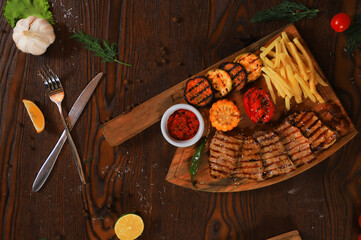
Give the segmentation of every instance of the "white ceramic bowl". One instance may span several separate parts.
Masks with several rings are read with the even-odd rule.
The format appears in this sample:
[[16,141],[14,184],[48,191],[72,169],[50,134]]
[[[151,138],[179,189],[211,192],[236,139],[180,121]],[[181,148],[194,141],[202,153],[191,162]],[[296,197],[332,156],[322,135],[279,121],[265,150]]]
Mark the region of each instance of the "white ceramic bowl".
[[[171,144],[177,147],[187,147],[192,145],[199,141],[203,134],[204,130],[204,120],[200,112],[194,107],[190,105],[186,104],[176,104],[168,109],[163,115],[161,121],[161,131],[165,139]],[[167,126],[167,124],[169,117],[176,111],[180,109],[183,109],[188,110],[194,113],[196,116],[199,122],[199,127],[197,132],[195,136],[192,138],[188,140],[183,141],[181,140],[177,140],[171,137],[168,131]]]

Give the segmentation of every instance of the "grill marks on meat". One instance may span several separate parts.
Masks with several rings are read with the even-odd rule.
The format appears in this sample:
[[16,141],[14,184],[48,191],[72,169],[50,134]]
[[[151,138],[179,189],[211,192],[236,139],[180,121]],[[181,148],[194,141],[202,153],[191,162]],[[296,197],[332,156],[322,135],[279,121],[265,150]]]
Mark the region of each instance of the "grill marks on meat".
[[254,134],[254,137],[259,144],[261,145],[261,149],[262,161],[264,165],[264,170],[266,177],[270,177],[289,173],[295,169],[295,167],[293,163],[288,156],[285,147],[282,143],[280,137],[275,133],[271,131],[263,132],[265,131],[259,131]]
[[288,117],[289,121],[296,127],[300,129],[302,133],[309,141],[311,146],[311,150],[317,152],[326,149],[336,142],[337,138],[336,133],[324,125],[318,117],[312,112],[307,112],[303,111],[303,112],[296,113]]
[[318,115],[323,123],[329,126],[337,132],[339,136],[343,136],[349,133],[350,131],[350,123],[348,119],[343,115],[340,106],[339,106],[333,102],[329,101],[329,102],[323,104],[319,106],[319,111],[317,111]]
[[259,144],[251,137],[246,137],[242,146],[239,157],[234,170],[232,176],[240,178],[244,178],[253,179],[260,181],[264,180],[263,174],[264,170],[263,166],[260,151],[261,153],[261,148]]
[[289,156],[296,167],[298,167],[306,163],[313,161],[315,158],[315,156],[311,150],[309,140],[303,136],[300,130],[296,127],[294,127],[287,119],[275,130],[281,138],[282,143],[285,147]]
[[235,168],[236,162],[239,155],[239,150],[242,145],[243,141],[243,136],[229,136],[220,131],[217,131],[211,141],[210,146],[210,158],[209,156],[210,173],[213,178],[225,178],[230,177],[232,172]]
[[337,134],[332,130],[323,124],[319,118],[312,112],[301,111],[293,114],[284,120],[282,124],[275,129],[275,132],[269,131],[257,131],[253,136],[244,137],[239,135],[235,136],[229,136],[220,131],[216,132],[210,143],[210,152],[209,163],[211,176],[214,178],[226,178],[231,177],[244,178],[261,181],[270,177],[289,173],[297,167],[310,162],[316,158],[314,154],[329,147],[337,141]]

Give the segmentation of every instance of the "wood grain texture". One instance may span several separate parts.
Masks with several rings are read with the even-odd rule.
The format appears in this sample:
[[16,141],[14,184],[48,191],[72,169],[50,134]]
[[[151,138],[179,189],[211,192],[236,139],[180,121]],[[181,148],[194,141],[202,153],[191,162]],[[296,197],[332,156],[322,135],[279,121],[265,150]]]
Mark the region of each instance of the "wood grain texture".
[[[43,56],[31,56],[19,52],[11,39],[11,29],[1,13],[0,22],[0,170],[1,174],[0,227],[0,239],[116,239],[112,228],[116,219],[124,213],[137,212],[145,221],[145,230],[140,239],[265,239],[297,229],[303,239],[355,239],[361,231],[356,222],[361,212],[360,196],[361,188],[361,143],[359,135],[334,155],[311,169],[293,178],[266,188],[237,193],[213,193],[199,192],[174,186],[164,180],[175,151],[161,136],[159,126],[155,125],[114,148],[103,137],[101,127],[105,122],[129,111],[140,104],[243,48],[253,39],[259,39],[284,26],[285,22],[265,23],[248,23],[249,18],[256,12],[281,2],[272,0],[159,1],[99,0],[72,1],[67,0],[49,0],[55,20],[56,41]],[[346,12],[351,15],[361,12],[361,2],[357,0],[343,1],[301,1],[322,11],[316,19],[305,19],[295,24],[355,125],[356,130],[360,130],[361,94],[360,50],[349,56],[343,52],[345,35],[334,33],[328,22],[335,13]],[[55,107],[50,101],[36,73],[36,68],[48,63],[61,78],[65,89],[64,110],[68,112],[76,98],[94,75],[102,70],[105,75],[73,130],[72,135],[84,164],[88,184],[82,187],[75,167],[69,147],[66,143],[51,175],[41,191],[31,194],[31,186],[38,171],[62,132],[62,125]],[[119,59],[132,64],[130,68],[114,63],[104,63],[69,37],[72,32],[79,30],[118,43]],[[21,102],[23,98],[33,100],[45,114],[47,124],[43,133],[36,134]],[[5,1],[0,1],[0,9],[4,7]]]

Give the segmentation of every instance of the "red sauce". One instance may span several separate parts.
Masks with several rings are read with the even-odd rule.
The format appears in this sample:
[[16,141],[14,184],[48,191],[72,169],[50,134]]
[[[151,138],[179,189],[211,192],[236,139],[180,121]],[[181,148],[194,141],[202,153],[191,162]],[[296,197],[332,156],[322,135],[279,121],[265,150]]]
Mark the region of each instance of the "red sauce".
[[196,134],[198,130],[199,126],[199,122],[196,116],[193,112],[183,109],[182,109],[175,111],[169,118],[167,124],[168,131],[171,137],[172,137],[177,140],[188,140],[194,137]]
[[253,122],[260,123],[265,123],[269,121],[273,117],[274,113],[274,106],[270,98],[270,97],[263,89],[259,88],[250,88],[245,94],[243,98],[243,103],[247,114],[251,119]]

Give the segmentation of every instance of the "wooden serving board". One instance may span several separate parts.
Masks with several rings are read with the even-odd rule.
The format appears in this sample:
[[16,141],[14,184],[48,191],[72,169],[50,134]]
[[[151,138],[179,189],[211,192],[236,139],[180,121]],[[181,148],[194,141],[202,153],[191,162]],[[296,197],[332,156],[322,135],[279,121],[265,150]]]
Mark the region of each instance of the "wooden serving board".
[[[243,49],[220,62],[219,62],[197,74],[183,81],[178,84],[132,109],[129,113],[121,115],[107,122],[101,127],[105,138],[111,146],[115,146],[119,145],[142,131],[159,121],[166,110],[173,105],[179,103],[185,103],[183,96],[184,87],[187,80],[195,76],[205,75],[206,72],[219,66],[223,62],[227,60],[230,61],[232,60],[241,53],[246,52],[254,51],[254,49],[258,49],[274,36],[284,30],[284,28],[282,28]],[[293,25],[288,26],[295,29]]]
[[[251,190],[267,186],[283,181],[299,174],[305,171],[319,163],[334,153],[354,137],[358,133],[331,87],[318,85],[317,89],[326,101],[331,101],[339,106],[343,114],[350,123],[350,132],[346,135],[338,139],[334,145],[317,156],[315,160],[298,168],[289,174],[275,177],[259,182],[246,179],[213,179],[210,175],[208,160],[208,148],[205,149],[205,153],[201,160],[200,166],[197,174],[195,178],[196,182],[196,190],[215,192],[231,192]],[[235,102],[241,113],[241,120],[238,127],[243,130],[245,135],[253,133],[257,129],[273,129],[284,117],[286,112],[283,98],[277,98],[277,103],[275,107],[275,113],[271,123],[263,124],[256,124],[251,121],[245,112],[242,101],[242,97],[245,91],[251,87],[260,87],[267,90],[267,86],[262,76],[261,78],[253,83],[249,84],[240,92],[231,92],[227,98]],[[178,148],[173,159],[167,175],[166,180],[174,184],[187,188],[194,189],[190,181],[189,167],[191,158],[194,153],[196,146],[185,148]],[[298,32],[294,25],[289,25],[275,32],[246,48],[236,53],[196,75],[204,75],[208,70],[217,68],[223,62],[233,61],[239,54],[246,52],[255,52],[262,46],[266,46],[280,34],[284,30],[292,40],[296,36],[308,52],[316,69],[323,79],[328,82],[310,51]],[[303,109],[315,110],[321,106],[314,103],[307,98],[300,104],[296,104],[293,100],[291,103],[291,111],[295,111]],[[209,119],[208,109],[202,109],[206,123]],[[180,89],[181,93],[184,90]]]

